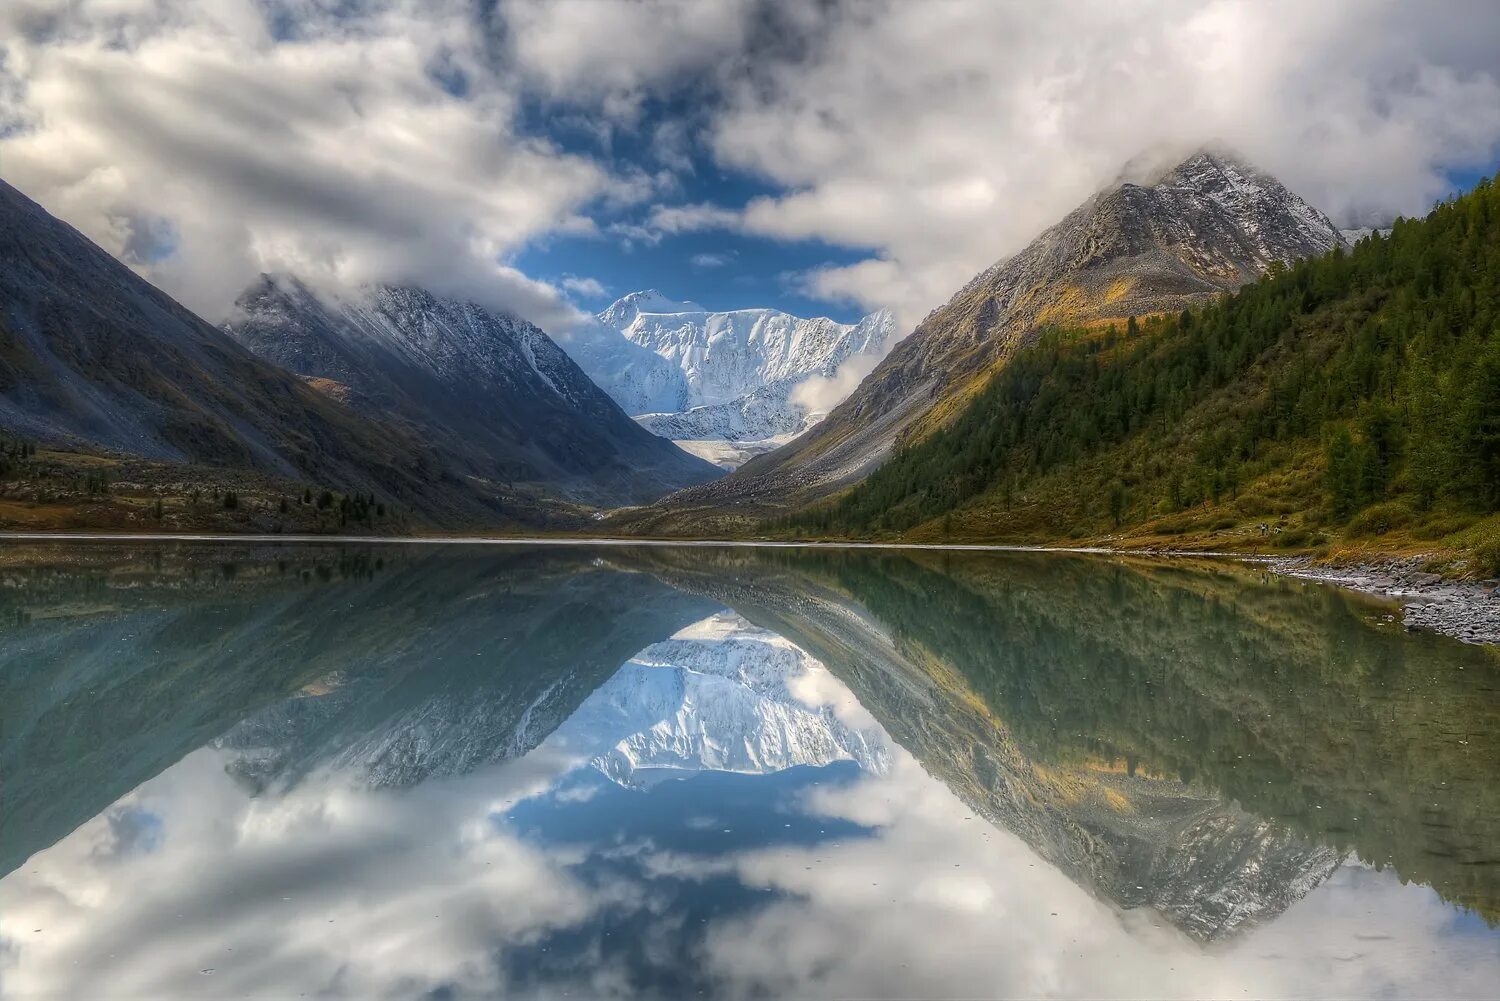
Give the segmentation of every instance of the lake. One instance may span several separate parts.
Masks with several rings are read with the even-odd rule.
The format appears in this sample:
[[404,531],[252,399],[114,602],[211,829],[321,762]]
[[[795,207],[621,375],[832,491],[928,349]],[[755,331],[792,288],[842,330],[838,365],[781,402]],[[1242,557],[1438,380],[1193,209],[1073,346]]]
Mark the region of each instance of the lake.
[[342,997],[984,998],[1001,997],[1493,997],[1500,980],[1500,654],[1401,627],[1392,605],[1236,563],[1029,553],[682,547],[80,542],[0,548],[0,995],[7,998]]

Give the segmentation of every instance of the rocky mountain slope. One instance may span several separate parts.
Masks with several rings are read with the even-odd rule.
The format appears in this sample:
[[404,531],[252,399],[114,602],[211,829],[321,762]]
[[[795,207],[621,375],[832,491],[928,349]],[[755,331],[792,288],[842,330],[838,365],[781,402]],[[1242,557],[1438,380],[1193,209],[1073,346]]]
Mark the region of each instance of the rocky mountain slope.
[[717,470],[634,424],[542,330],[518,318],[496,314],[476,304],[443,299],[419,288],[379,286],[338,297],[315,293],[294,278],[265,276],[242,295],[226,331],[257,355],[300,375],[363,414],[399,423],[461,473],[476,479],[557,492],[582,502],[602,504],[639,503],[680,487],[714,478]]
[[1024,348],[938,430],[903,451],[834,502],[805,511],[789,527],[808,532],[1014,542],[1105,539],[1112,545],[1226,549],[1333,545],[1419,552],[1434,564],[1482,579],[1500,576],[1500,459],[1493,415],[1500,411],[1500,337],[1493,304],[1500,277],[1500,196],[1490,181],[1438,207],[1423,220],[1400,220],[1389,237],[1371,234],[1352,248],[1308,258],[1190,313],[1150,317],[1113,337],[1064,334]]
[[883,462],[900,438],[925,435],[979,387],[990,373],[1047,326],[1091,324],[1177,310],[1253,280],[1274,263],[1288,263],[1345,244],[1333,223],[1272,177],[1224,152],[1200,150],[1170,169],[1153,174],[1138,166],[1127,169],[1130,176],[1093,196],[1017,254],[988,268],[927,317],[823,423],[785,448],[750,462],[724,481],[672,498],[675,506],[778,504],[790,498],[822,496],[863,477]]
[[350,491],[373,492],[440,520],[476,516],[484,509],[474,498],[451,491],[441,496],[431,487],[435,474],[418,441],[401,430],[362,418],[283,370],[260,359],[135,274],[101,248],[8,185],[0,181],[0,429],[48,445],[103,448],[154,459],[247,469]]
[[824,415],[828,405],[799,396],[796,389],[814,378],[831,378],[852,356],[880,354],[893,330],[892,317],[883,310],[852,324],[840,324],[826,318],[805,319],[772,309],[748,309],[712,313],[695,303],[673,301],[654,289],[628,294],[597,315],[597,324],[564,343],[589,375],[652,432],[683,442],[769,442],[761,451],[801,432]]

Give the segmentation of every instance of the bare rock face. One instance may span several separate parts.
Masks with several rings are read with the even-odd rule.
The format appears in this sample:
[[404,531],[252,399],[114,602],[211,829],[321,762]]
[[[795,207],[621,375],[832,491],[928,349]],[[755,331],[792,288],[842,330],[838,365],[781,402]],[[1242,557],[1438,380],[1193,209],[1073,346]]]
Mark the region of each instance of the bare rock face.
[[1222,151],[1201,150],[1164,173],[1119,182],[1099,192],[1017,254],[983,271],[918,326],[829,418],[791,445],[751,462],[721,482],[686,493],[683,502],[775,502],[822,495],[862,478],[884,461],[903,432],[920,431],[933,408],[983,376],[1050,326],[1079,326],[1180,309],[1253,281],[1275,263],[1287,264],[1346,244],[1335,224],[1272,177]]

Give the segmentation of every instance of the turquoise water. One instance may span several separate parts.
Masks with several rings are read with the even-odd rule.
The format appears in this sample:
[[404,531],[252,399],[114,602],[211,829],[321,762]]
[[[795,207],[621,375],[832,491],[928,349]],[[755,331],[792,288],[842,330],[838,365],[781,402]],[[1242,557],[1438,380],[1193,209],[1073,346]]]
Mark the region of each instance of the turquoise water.
[[1401,630],[1388,604],[1226,563],[1125,561],[1085,555],[803,550],[98,543],[6,546],[0,565],[0,997],[824,997],[1493,996],[1500,971],[1500,663],[1494,651]]

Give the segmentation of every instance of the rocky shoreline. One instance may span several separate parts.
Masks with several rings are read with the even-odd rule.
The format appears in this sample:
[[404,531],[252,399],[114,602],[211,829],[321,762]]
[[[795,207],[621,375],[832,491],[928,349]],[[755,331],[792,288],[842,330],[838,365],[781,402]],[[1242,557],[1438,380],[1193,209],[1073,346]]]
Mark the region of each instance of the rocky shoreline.
[[1425,630],[1449,636],[1471,644],[1500,644],[1500,580],[1464,581],[1447,580],[1437,574],[1421,571],[1421,559],[1395,559],[1380,562],[1338,566],[1317,565],[1305,557],[1263,557],[1254,561],[1285,575],[1329,583],[1366,593],[1398,599],[1402,605],[1404,627],[1410,631]]

